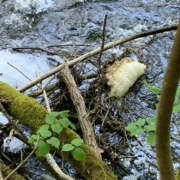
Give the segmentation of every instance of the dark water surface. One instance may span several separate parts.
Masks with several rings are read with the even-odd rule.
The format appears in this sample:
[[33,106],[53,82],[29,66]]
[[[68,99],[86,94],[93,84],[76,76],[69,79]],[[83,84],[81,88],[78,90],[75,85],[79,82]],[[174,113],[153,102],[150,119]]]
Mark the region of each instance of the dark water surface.
[[[178,23],[180,11],[180,2],[177,0],[165,1],[143,0],[89,1],[84,2],[80,1],[66,0],[9,0],[0,2],[0,72],[4,76],[0,76],[0,80],[8,83],[15,88],[21,86],[29,81],[6,63],[10,62],[27,74],[31,79],[35,78],[34,72],[35,70],[42,74],[51,68],[48,63],[50,58],[62,62],[62,57],[65,53],[74,51],[72,46],[67,46],[46,48],[51,45],[70,44],[75,41],[78,45],[89,45],[87,46],[77,46],[76,49],[79,55],[84,54],[100,46],[104,15],[108,14],[106,29],[106,35],[105,42],[108,43],[128,36],[134,34],[146,31],[170,26]],[[152,83],[161,88],[163,77],[167,64],[170,52],[174,39],[175,31],[170,31],[154,36],[138,39],[109,50],[103,54],[103,60],[105,60],[113,54],[117,57],[121,55],[125,47],[130,50],[130,57],[135,60],[139,60],[147,65],[147,72],[131,89],[126,97],[126,101],[121,98],[121,103],[125,105],[126,109],[119,117],[119,121],[124,120],[128,123],[137,121],[138,118],[144,118],[155,115],[155,103],[157,103],[156,97],[146,89],[146,87],[140,82],[145,78],[147,82]],[[143,156],[136,159],[126,158],[119,161],[119,163],[111,166],[119,179],[127,180],[146,179],[159,179],[154,148],[149,145],[146,140],[146,135],[145,133],[130,141],[131,146],[121,151],[123,156],[131,154]],[[11,49],[13,47],[27,47],[38,47],[61,54],[61,57],[48,55],[43,51],[33,52],[29,51],[25,53],[16,52]],[[171,141],[175,170],[179,166],[178,161],[180,150],[180,144],[175,141]],[[120,147],[120,137],[110,133],[109,138],[113,146]],[[172,123],[171,127],[172,131],[172,135],[178,139],[179,135],[179,120],[176,124]],[[126,169],[128,173],[124,172],[119,165]],[[31,159],[29,164],[35,163],[35,160]],[[69,170],[70,175],[74,173],[74,170]],[[178,114],[172,119],[179,119]],[[39,174],[43,173],[41,172],[39,168]]]

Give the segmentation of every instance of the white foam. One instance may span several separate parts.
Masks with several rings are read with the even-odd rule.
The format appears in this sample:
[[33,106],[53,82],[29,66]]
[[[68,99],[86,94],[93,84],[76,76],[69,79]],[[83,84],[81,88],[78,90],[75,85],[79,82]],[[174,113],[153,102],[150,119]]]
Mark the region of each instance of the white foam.
[[47,9],[53,7],[54,3],[52,0],[16,0],[15,7],[16,10],[27,12],[27,11],[30,12],[33,10],[37,15],[38,13],[46,11]]

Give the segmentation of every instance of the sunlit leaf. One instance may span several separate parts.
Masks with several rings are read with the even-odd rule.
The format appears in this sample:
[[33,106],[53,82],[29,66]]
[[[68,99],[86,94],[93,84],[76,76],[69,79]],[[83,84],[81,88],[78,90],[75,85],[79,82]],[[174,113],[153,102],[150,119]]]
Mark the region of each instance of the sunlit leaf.
[[155,126],[157,125],[153,124],[151,124],[147,126],[144,126],[144,130],[147,131],[155,131]]
[[49,114],[47,115],[46,116],[45,121],[49,124],[53,124],[56,120],[56,116]]
[[134,136],[139,134],[143,132],[144,130],[142,128],[138,128],[138,127],[132,131],[131,132],[130,136]]
[[180,111],[180,102],[179,104],[175,104],[173,107],[173,113],[176,113]]
[[155,132],[152,132],[148,135],[147,140],[150,145],[156,144],[155,143]]
[[53,124],[51,125],[51,129],[55,132],[59,134],[63,129],[63,126],[59,123],[55,123],[57,124]]
[[60,117],[63,118],[68,118],[69,114],[68,115],[69,111],[70,110],[65,110],[67,111],[63,111],[59,112]]
[[136,123],[136,125],[141,126],[143,126],[145,124],[145,120],[143,119],[139,119]]
[[76,146],[80,146],[84,143],[83,139],[75,139],[71,141],[71,145],[72,144]]
[[48,152],[49,154],[50,149],[50,145],[41,140],[39,140],[36,152],[35,152],[37,156],[45,156]]
[[66,144],[62,147],[62,151],[70,151],[74,149],[74,146],[70,144]]
[[37,132],[38,133],[43,137],[46,138],[51,136],[52,135],[51,131],[47,130],[49,129],[49,125],[47,124],[48,125],[41,126]]
[[81,148],[76,148],[72,153],[74,159],[78,161],[81,161],[85,160],[85,155],[86,155],[83,149]]
[[34,134],[29,138],[28,143],[32,144],[37,141],[37,135],[34,135]]
[[51,138],[47,140],[47,143],[50,144],[55,147],[59,149],[60,141],[59,139],[55,137],[51,137]]
[[146,118],[146,121],[149,123],[155,123],[156,119],[156,116],[154,116]]

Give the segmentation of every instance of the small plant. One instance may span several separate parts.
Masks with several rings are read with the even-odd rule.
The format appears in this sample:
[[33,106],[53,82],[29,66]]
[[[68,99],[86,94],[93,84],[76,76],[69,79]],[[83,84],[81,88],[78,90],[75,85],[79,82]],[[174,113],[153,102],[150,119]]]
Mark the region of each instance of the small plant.
[[[59,149],[60,144],[60,140],[52,135],[54,134],[52,133],[58,134],[62,133],[61,132],[64,128],[68,128],[69,126],[73,129],[77,129],[76,128],[73,123],[70,122],[68,118],[68,112],[70,111],[63,111],[59,112],[51,112],[47,115],[46,116],[45,120],[47,124],[41,126],[37,132],[37,135],[34,134],[30,137],[28,142],[31,144],[37,142],[38,134],[40,135],[40,138],[38,142],[36,153],[37,156],[45,156],[50,151],[50,147],[53,146]],[[71,144],[64,144],[61,151],[72,151],[72,154],[75,160],[82,161],[85,159],[85,154],[84,150],[79,147],[84,143],[82,139],[75,139],[71,141]]]
[[[150,145],[156,144],[155,143],[155,130],[156,116],[152,116],[154,117],[149,117],[145,119],[138,119],[138,121],[136,122],[130,123],[125,129],[129,131],[130,131],[130,136],[134,136],[139,134],[145,131],[149,133],[147,137],[147,140]],[[151,84],[149,84],[144,80],[143,79],[143,83],[147,86],[148,90],[155,94],[159,100],[160,97],[161,91],[162,90],[156,87]],[[177,93],[175,99],[173,110],[173,113],[176,113],[180,111],[180,86],[178,86]],[[158,102],[156,105],[156,110],[158,107]]]
[[129,131],[130,131],[130,136],[134,136],[139,134],[143,132],[143,131],[150,132],[148,136],[147,135],[147,140],[151,146],[152,145],[155,144],[155,123],[156,117],[149,117],[145,119],[138,119],[138,121],[136,122],[130,123],[125,129]]
[[85,153],[83,149],[78,146],[80,146],[84,143],[82,139],[75,139],[71,141],[71,144],[66,144],[62,147],[62,151],[72,151],[72,154],[74,159],[79,161],[83,161],[85,158]]

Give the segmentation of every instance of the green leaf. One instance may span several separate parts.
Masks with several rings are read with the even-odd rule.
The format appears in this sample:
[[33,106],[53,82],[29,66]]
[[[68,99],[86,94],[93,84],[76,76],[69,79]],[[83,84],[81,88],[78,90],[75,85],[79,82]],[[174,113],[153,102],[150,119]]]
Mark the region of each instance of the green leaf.
[[153,86],[151,90],[152,93],[153,91],[153,93],[158,95],[159,94],[161,93],[161,89],[157,88],[158,87]]
[[51,129],[55,132],[59,134],[63,129],[63,126],[59,123],[55,123],[57,124],[53,124],[51,125]]
[[175,100],[175,102],[179,102],[179,99],[176,95],[175,98],[174,102]]
[[144,130],[147,131],[155,131],[155,126],[157,125],[153,124],[151,124],[147,126],[144,126]]
[[180,102],[179,104],[175,104],[173,107],[173,113],[176,113],[180,111]]
[[156,119],[156,116],[154,116],[146,118],[146,121],[149,123],[155,123]]
[[131,132],[130,135],[131,136],[137,135],[138,134],[144,131],[143,130],[143,129],[135,125],[137,124],[133,122],[134,123],[130,123],[125,129]]
[[70,121],[66,118],[62,118],[64,119],[60,119],[59,122],[64,126],[62,127],[66,127],[66,128],[70,125]]
[[66,144],[62,147],[62,151],[70,151],[74,149],[74,148],[75,147],[70,144]]
[[39,140],[36,152],[35,152],[37,156],[45,156],[48,152],[49,154],[50,149],[50,145],[41,140]]
[[46,141],[48,142],[46,143],[50,144],[55,147],[59,149],[60,142],[58,138],[54,137],[52,137]]
[[81,161],[85,160],[85,155],[86,155],[83,149],[81,148],[76,148],[72,153],[74,159],[78,161]]
[[73,129],[75,130],[76,128],[74,124],[70,121],[69,122],[69,126]]
[[147,140],[150,145],[156,144],[155,143],[155,132],[152,132],[148,135]]
[[53,124],[56,120],[56,116],[48,114],[48,116],[47,114],[45,119],[46,123],[51,124]]
[[178,86],[176,94],[179,96],[180,96],[180,86]]
[[59,112],[50,112],[49,115],[51,116],[55,116],[55,117],[59,115]]
[[48,124],[46,125],[41,126],[37,132],[38,133],[43,137],[46,138],[51,136],[52,135],[51,131],[47,130],[49,129],[49,125]]
[[84,143],[83,139],[75,139],[71,141],[71,145],[72,144],[76,146],[80,146]]
[[136,125],[141,126],[143,126],[145,124],[145,120],[143,119],[139,119],[136,123]]
[[136,123],[132,122],[134,123],[130,123],[125,129],[129,131],[134,130],[132,129],[137,128]]
[[38,131],[41,130],[48,130],[49,129],[49,125],[47,124],[42,126],[41,126]]
[[130,136],[134,136],[139,134],[144,131],[142,128],[137,127],[136,129],[133,129],[133,132],[132,130]]
[[158,109],[159,105],[159,103],[157,103],[156,106],[156,111]]
[[146,80],[141,81],[144,82],[142,83],[148,87],[149,87],[149,85]]
[[69,114],[68,116],[69,110],[65,110],[67,111],[63,111],[59,112],[59,115],[63,118],[68,118]]
[[32,144],[37,141],[37,135],[34,135],[34,134],[29,138],[28,143]]

